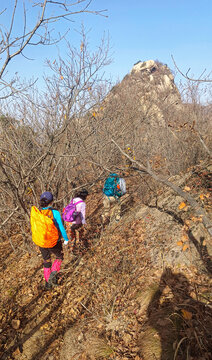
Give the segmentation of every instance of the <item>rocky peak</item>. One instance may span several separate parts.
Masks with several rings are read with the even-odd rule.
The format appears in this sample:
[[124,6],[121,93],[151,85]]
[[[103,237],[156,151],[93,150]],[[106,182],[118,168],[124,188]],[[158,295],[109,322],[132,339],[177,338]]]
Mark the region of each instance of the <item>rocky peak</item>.
[[[168,66],[157,61],[152,60],[148,60],[142,62],[140,61],[136,63],[133,67],[131,71],[131,75],[135,75],[139,76],[144,79],[149,80],[149,82],[153,84],[158,86],[161,91],[177,89],[174,83],[174,77],[171,71],[168,67]],[[178,96],[179,98],[179,93]]]

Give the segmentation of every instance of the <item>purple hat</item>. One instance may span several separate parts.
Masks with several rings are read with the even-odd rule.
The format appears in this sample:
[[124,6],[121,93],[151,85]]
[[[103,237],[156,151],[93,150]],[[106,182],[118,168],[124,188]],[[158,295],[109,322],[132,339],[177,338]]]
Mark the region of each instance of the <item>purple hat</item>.
[[51,192],[47,191],[41,194],[43,195],[40,196],[40,200],[42,200],[42,199],[49,203],[53,201],[53,196]]

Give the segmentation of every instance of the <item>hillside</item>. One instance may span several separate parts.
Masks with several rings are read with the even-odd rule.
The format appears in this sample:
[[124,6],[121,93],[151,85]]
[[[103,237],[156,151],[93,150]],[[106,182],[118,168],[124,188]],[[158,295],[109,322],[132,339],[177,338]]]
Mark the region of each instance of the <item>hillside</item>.
[[[212,104],[211,71],[202,71],[203,61],[199,60],[200,68],[196,77],[191,68],[198,63],[193,51],[206,43],[207,20],[202,19],[209,9],[201,4],[200,11],[192,11],[192,21],[184,24],[181,7],[155,4],[127,8],[127,4],[110,1],[107,10],[94,0],[65,1],[40,0],[4,2],[0,14],[0,166],[0,360],[212,360],[212,241]],[[139,51],[138,40],[139,31],[144,45],[157,51],[156,37],[164,39],[160,53],[166,57],[166,50],[172,47],[176,51],[170,63],[174,70],[158,60],[142,59],[131,65],[131,70],[119,81],[114,82],[110,70],[120,74],[130,59],[128,49]],[[71,224],[65,232],[60,215],[72,199],[80,197],[75,204],[76,227]],[[115,182],[111,199],[103,195],[103,186],[110,173],[118,173],[111,181],[125,178],[128,192],[122,191],[123,180]],[[113,64],[109,34],[100,32],[107,24],[109,15],[119,61]],[[171,24],[171,33],[164,36],[164,28],[147,19],[161,19],[160,15]],[[79,231],[81,242],[72,248],[68,237],[73,236],[73,230]],[[107,211],[113,201],[117,210],[109,220]],[[94,30],[94,34],[80,22],[86,17]],[[190,7],[185,5],[182,11],[190,13]],[[50,251],[55,253],[56,259],[50,260]],[[195,25],[203,22],[201,29]],[[87,204],[86,215],[84,199]]]
[[[206,149],[211,153],[212,135],[211,106],[202,106],[194,95],[198,92],[196,84],[189,84],[183,91],[184,99],[181,95],[171,71],[166,65],[157,61],[149,60],[135,64],[123,80],[114,86],[103,101],[89,115],[89,125],[94,134],[89,139],[95,150],[100,149],[104,162],[104,166],[112,167],[117,166],[122,167],[124,162],[120,160],[120,153],[111,144],[111,137],[117,142],[122,149],[126,149],[128,143],[133,150],[135,157],[145,164],[150,161],[152,167],[164,175],[175,175],[204,159],[206,154]],[[97,163],[103,160],[99,155]],[[87,132],[86,128],[85,137]]]
[[[209,236],[202,224],[201,218],[196,217],[191,207],[181,198],[167,188],[160,188],[153,192],[146,203],[141,197],[140,188],[143,183],[148,183],[148,177],[132,171],[126,178],[128,192],[123,200],[122,209],[122,220],[118,223],[112,223],[102,230],[100,219],[102,208],[101,182],[91,191],[87,201],[88,211],[88,223],[85,236],[89,246],[74,256],[65,247],[65,258],[61,273],[60,286],[49,292],[44,292],[42,288],[43,280],[42,260],[35,246],[30,254],[23,245],[21,233],[17,234],[15,227],[0,246],[1,268],[0,287],[1,291],[0,308],[0,317],[1,359],[26,360],[83,360],[106,359],[163,360],[177,359],[208,360],[212,358],[212,296],[211,267],[212,244]],[[174,183],[192,194],[210,216],[212,212],[211,185],[211,162],[202,162],[184,173],[170,178]],[[10,246],[11,240],[15,251]]]

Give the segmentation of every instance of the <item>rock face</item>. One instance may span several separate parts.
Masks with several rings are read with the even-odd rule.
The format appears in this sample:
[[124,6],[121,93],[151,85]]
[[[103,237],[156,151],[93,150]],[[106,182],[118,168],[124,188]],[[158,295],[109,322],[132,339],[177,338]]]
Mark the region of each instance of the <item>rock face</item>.
[[139,78],[145,86],[145,96],[142,96],[141,100],[141,104],[145,110],[153,103],[153,113],[158,115],[161,120],[163,117],[161,107],[157,105],[158,100],[165,106],[168,104],[174,106],[181,105],[181,99],[180,94],[174,82],[174,77],[168,66],[152,60],[142,62],[140,61],[134,65],[130,73],[131,76]]
[[167,110],[172,106],[172,111],[178,111],[181,107],[181,96],[174,82],[174,77],[170,69],[165,65],[157,61],[151,60],[141,62],[141,60],[135,64],[130,71],[119,84],[115,86],[106,98],[104,102],[104,105],[112,104],[121,102],[124,103],[126,99],[131,97],[131,102],[134,101],[134,108],[135,108],[143,114],[143,117],[148,117],[148,121],[150,125],[155,126],[159,125],[165,126],[165,122],[164,118],[167,114]]
[[[163,168],[166,174],[173,175],[185,170],[194,163],[205,156],[203,146],[199,146],[199,139],[193,128],[195,124],[201,124],[202,134],[207,134],[205,130],[206,126],[200,120],[207,117],[201,115],[202,108],[198,114],[192,104],[185,104],[181,99],[180,93],[175,83],[173,74],[170,69],[166,65],[154,60],[138,61],[123,79],[123,80],[114,86],[103,101],[93,109],[101,124],[99,128],[101,138],[104,143],[106,134],[111,134],[124,149],[127,143],[131,145],[137,158],[145,162],[150,161],[155,169]],[[107,159],[108,153],[111,149],[109,145],[105,151],[104,156]],[[113,154],[110,161],[112,165]]]
[[[189,206],[181,209],[179,205],[185,200],[170,189],[157,197],[157,202],[154,198],[147,207],[143,205],[135,214],[135,218],[139,219],[143,219],[145,229],[148,234],[145,239],[147,248],[151,258],[152,264],[156,264],[160,267],[171,266],[178,268],[182,266],[194,266],[200,271],[208,271],[212,274],[212,264],[211,260],[212,252],[212,248],[211,237],[203,225],[201,218],[196,217],[194,209]],[[190,185],[195,184],[196,179],[206,176],[210,172],[211,164],[206,162],[198,175],[195,175],[193,170],[183,175],[177,175],[170,178],[169,181],[186,190],[186,185]],[[212,213],[211,208],[209,205],[207,210],[210,220]],[[188,186],[188,191],[192,190]]]
[[161,91],[166,90],[175,90],[178,94],[178,91],[174,83],[174,76],[166,65],[163,65],[158,63],[153,60],[147,60],[149,61],[140,62],[136,63],[133,67],[131,71],[131,74],[136,74],[141,75],[139,76],[145,75],[149,76],[149,80],[150,82],[154,82],[155,78],[158,77],[158,73],[160,77],[159,81],[159,88]]
[[131,71],[131,72],[135,72],[146,71],[150,73],[155,70],[157,66],[154,60],[147,60],[149,61],[140,62],[142,61],[137,62],[133,67]]

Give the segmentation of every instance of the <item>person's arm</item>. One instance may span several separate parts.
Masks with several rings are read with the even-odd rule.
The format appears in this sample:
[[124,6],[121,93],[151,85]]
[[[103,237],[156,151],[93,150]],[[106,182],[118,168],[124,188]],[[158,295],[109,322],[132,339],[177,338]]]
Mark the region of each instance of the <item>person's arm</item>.
[[66,233],[66,231],[63,225],[60,213],[57,210],[53,209],[52,212],[53,212],[53,216],[58,225],[59,229],[64,240],[67,242],[69,241],[68,237]]

